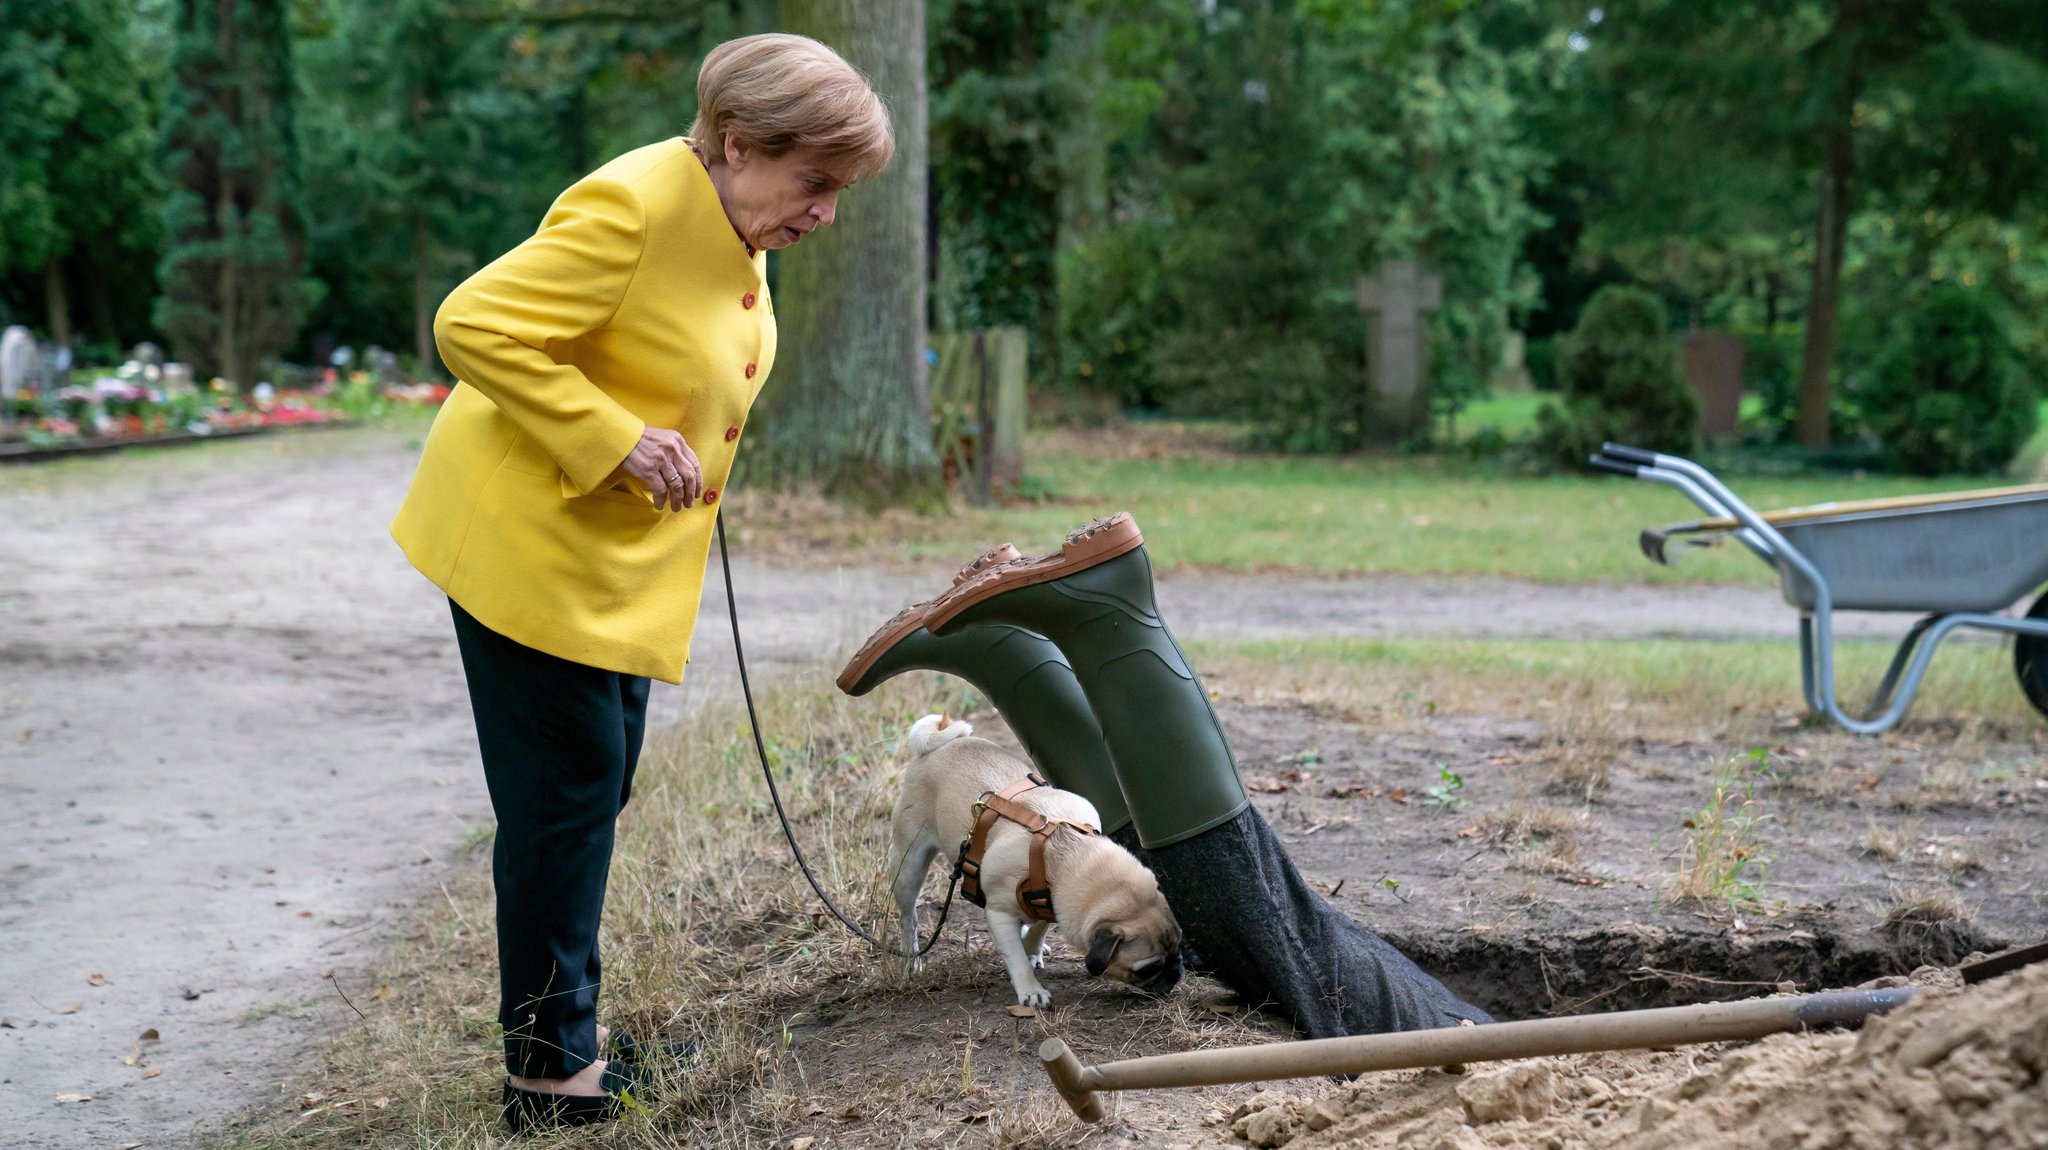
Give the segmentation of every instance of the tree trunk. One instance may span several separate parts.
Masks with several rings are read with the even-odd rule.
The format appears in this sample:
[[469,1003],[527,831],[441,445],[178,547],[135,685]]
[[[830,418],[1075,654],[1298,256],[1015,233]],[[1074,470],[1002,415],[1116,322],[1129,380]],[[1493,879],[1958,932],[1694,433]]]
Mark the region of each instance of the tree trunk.
[[[223,376],[232,386],[245,391],[251,382],[246,380],[241,351],[242,302],[240,297],[239,260],[231,255],[218,262],[215,303],[219,316],[215,356]],[[230,197],[224,193],[215,211],[225,239],[223,246],[232,250],[238,246],[244,224]]]
[[749,466],[774,481],[822,481],[830,490],[890,499],[920,497],[934,490],[938,480],[924,362],[926,298],[926,169],[925,6],[922,0],[780,0],[781,27],[826,42],[871,78],[891,110],[897,150],[888,170],[842,195],[836,225],[778,256],[776,308],[781,343]]
[[1853,116],[1861,85],[1857,42],[1860,5],[1856,0],[1843,0],[1830,36],[1836,43],[1835,88],[1827,103],[1813,272],[1808,307],[1795,431],[1800,445],[1809,448],[1826,448],[1830,437],[1831,381],[1848,219],[1853,206],[1854,153]]
[[99,339],[114,345],[118,350],[122,348],[121,334],[115,315],[111,286],[112,272],[118,265],[116,260],[106,249],[111,246],[96,242],[88,246],[85,283],[87,312],[94,335]]
[[46,259],[44,266],[44,282],[51,339],[56,345],[68,347],[72,340],[69,306],[61,260],[54,254]]
[[440,363],[433,336],[434,302],[430,295],[430,236],[425,212],[415,205],[411,211],[411,247],[413,278],[416,371],[421,379],[440,373]]

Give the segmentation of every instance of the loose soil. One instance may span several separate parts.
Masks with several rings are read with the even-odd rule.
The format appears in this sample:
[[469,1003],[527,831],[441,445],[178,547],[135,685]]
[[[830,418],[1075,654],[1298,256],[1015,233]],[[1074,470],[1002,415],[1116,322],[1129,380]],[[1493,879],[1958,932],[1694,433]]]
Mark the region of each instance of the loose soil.
[[[383,529],[409,478],[419,430],[363,429],[0,471],[0,934],[0,1147],[210,1144],[220,1121],[255,1104],[266,1122],[311,1067],[312,1046],[350,1013],[394,928],[444,901],[444,883],[477,873],[473,842],[489,820],[443,603],[390,546]],[[1958,768],[1938,723],[1872,743],[1799,728],[1784,731],[1761,802],[1770,868],[1756,908],[1700,911],[1660,896],[1685,816],[1704,802],[1713,756],[1686,742],[1633,746],[1596,797],[1551,791],[1544,728],[1519,715],[1418,722],[1391,733],[1311,710],[1239,702],[1223,680],[1222,716],[1261,807],[1312,879],[1470,997],[1509,1018],[1841,984],[2042,932],[2044,804],[2039,743],[1981,743],[1979,762]],[[1084,1130],[1060,1115],[1030,1054],[1042,1022],[1005,1015],[1000,971],[984,940],[949,941],[921,981],[863,980],[791,1001],[788,1133],[830,1145],[892,1144],[924,1133],[940,1143],[1187,1145],[1238,1141],[1227,1119],[1251,1087],[1124,1098],[1110,1126]],[[1567,589],[1499,581],[1216,579],[1191,573],[1162,580],[1161,604],[1183,639],[1330,634],[1778,636],[1790,640],[1794,618],[1768,589]],[[942,584],[947,571],[831,567],[812,557],[797,565],[736,564],[756,682],[826,675],[871,626]],[[1050,1020],[1090,1060],[1279,1035],[1220,988],[1196,979],[1163,1007],[1084,980],[1074,955],[1061,953],[1050,981],[1063,1004]],[[722,595],[711,592],[688,687],[657,692],[654,719],[670,723],[733,691]],[[925,1113],[847,1113],[843,1098],[888,1079],[972,1083]],[[1425,803],[1441,762],[1461,777],[1453,802]]]

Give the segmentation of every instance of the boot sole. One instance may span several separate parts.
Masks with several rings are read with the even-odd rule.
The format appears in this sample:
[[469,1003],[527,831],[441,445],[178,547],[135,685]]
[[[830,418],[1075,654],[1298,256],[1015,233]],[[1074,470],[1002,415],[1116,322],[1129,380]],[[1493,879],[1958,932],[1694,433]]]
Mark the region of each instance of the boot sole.
[[1050,582],[1114,559],[1143,545],[1142,535],[1130,512],[1119,512],[1107,518],[1097,520],[1067,535],[1060,551],[1032,559],[1020,559],[987,567],[971,575],[926,605],[920,623],[936,634],[941,626],[974,605],[1014,589]]
[[[938,599],[913,604],[895,615],[865,641],[837,678],[836,683],[840,692],[852,695],[854,688],[882,656],[904,638],[924,626],[923,619],[925,611]],[[952,579],[954,588],[990,569],[1022,559],[1021,553],[1009,542],[985,553],[962,568]]]

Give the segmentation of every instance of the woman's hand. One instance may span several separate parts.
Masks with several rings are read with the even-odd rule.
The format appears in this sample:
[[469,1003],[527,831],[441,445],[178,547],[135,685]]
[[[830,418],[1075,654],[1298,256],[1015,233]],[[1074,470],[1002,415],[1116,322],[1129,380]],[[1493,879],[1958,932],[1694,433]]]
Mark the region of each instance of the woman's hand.
[[703,493],[703,482],[698,458],[681,434],[669,429],[649,426],[620,466],[623,471],[645,484],[652,495],[657,508],[681,509],[692,505]]

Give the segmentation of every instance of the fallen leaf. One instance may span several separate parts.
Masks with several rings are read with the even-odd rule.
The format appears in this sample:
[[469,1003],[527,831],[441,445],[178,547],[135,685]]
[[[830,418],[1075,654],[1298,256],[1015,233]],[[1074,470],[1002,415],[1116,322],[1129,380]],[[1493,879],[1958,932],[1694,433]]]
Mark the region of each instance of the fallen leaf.
[[1389,800],[1396,803],[1407,803],[1407,793],[1404,788],[1394,788],[1388,795]]
[[1284,793],[1290,789],[1290,785],[1280,779],[1270,775],[1256,775],[1246,780],[1245,785],[1247,789],[1255,793],[1270,794]]
[[151,1066],[143,1071],[141,1078],[146,1080],[155,1078],[163,1073],[163,1067],[159,1066]]
[[1456,830],[1456,837],[1460,839],[1469,839],[1478,837],[1481,834],[1480,827],[1476,824]]
[[815,1144],[815,1138],[811,1136],[800,1136],[793,1139],[790,1144],[790,1150],[810,1150]]
[[373,1100],[371,1104],[373,1108],[381,1110],[387,1108],[391,1100],[387,1097],[380,1097]]
[[124,1065],[135,1066],[140,1063],[140,1058],[139,1054],[132,1054],[127,1056],[123,1056],[121,1060]]
[[93,1096],[89,1094],[64,1093],[53,1096],[58,1103],[74,1103],[91,1101]]
[[390,994],[390,989],[388,984],[380,984],[370,997],[373,1001],[388,998]]
[[100,986],[104,986],[108,984],[107,976],[100,972],[95,971],[89,974],[87,981],[91,985],[96,987]]
[[138,1038],[138,1042],[156,1042],[160,1041],[160,1035],[157,1029],[152,1027],[144,1030]]
[[995,1111],[991,1109],[962,1116],[960,1120],[963,1124],[974,1125],[985,1123],[991,1120],[995,1116]]
[[299,911],[297,917],[306,918],[312,917],[314,912],[309,909]]
[[1039,1013],[1036,1009],[1019,1004],[1007,1007],[1007,1012],[1011,1017],[1022,1019],[1039,1017]]
[[67,1003],[53,1008],[53,1012],[59,1014],[71,1014],[79,1012],[83,1009],[82,1003]]

